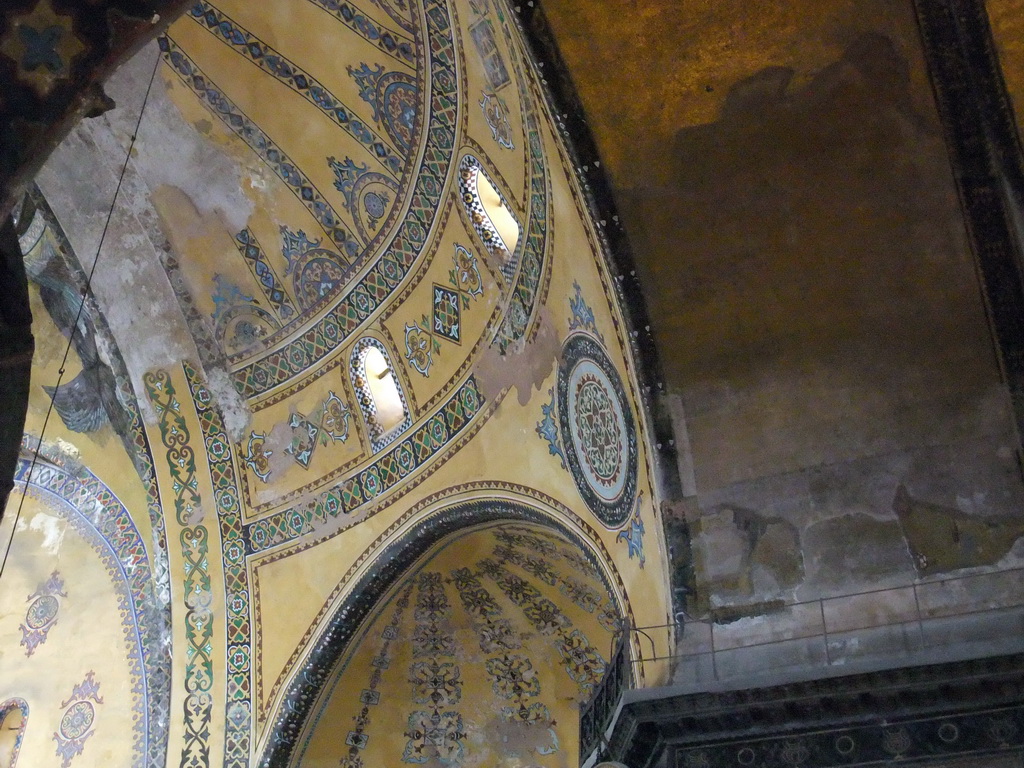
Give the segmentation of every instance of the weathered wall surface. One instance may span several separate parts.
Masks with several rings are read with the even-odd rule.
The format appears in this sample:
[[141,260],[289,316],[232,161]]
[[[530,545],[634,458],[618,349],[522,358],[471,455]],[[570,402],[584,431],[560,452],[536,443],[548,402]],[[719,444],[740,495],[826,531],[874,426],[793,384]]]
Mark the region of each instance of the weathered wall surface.
[[[717,647],[784,639],[902,621],[919,613],[892,611],[887,594],[863,600],[867,612],[851,622],[831,622],[819,603],[783,610],[782,605],[916,583],[970,569],[1006,570],[1006,584],[966,591],[948,604],[949,612],[1010,603],[1021,565],[1024,498],[1016,440],[922,56],[911,2],[766,3],[754,15],[744,3],[642,4],[627,15],[609,6],[553,0],[544,5],[574,76],[635,247],[681,442],[690,444],[680,468],[688,498],[677,508],[694,522],[698,588],[693,611],[724,621],[755,616],[722,628]],[[918,639],[897,635],[860,653],[898,661]],[[824,643],[817,641],[816,654],[788,660],[795,665],[827,664]],[[708,626],[695,627],[687,652],[711,644]],[[858,653],[836,646],[835,656],[856,659]],[[596,29],[616,31],[592,45]]]

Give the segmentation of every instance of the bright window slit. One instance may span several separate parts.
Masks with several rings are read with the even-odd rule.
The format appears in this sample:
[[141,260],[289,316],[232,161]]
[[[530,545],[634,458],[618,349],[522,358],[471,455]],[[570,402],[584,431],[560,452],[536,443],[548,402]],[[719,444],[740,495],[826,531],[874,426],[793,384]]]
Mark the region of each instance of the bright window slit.
[[386,432],[400,425],[405,417],[403,405],[397,382],[385,356],[376,347],[369,347],[365,354],[365,373],[369,389],[376,408],[377,420],[382,429]]

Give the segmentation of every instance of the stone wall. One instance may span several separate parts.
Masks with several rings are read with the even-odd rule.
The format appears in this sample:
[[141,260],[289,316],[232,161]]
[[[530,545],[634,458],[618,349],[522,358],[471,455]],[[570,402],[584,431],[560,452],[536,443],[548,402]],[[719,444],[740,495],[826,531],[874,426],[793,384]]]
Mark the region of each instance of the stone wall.
[[[678,680],[711,679],[710,652],[813,636],[814,643],[760,648],[733,665],[738,676],[768,665],[807,669],[865,658],[883,666],[904,664],[916,653],[974,655],[968,627],[981,618],[963,619],[957,634],[929,640],[932,596],[941,592],[944,614],[1013,608],[1021,580],[1024,497],[1014,416],[1000,367],[920,38],[913,3],[858,3],[855,15],[845,2],[767,4],[755,15],[741,3],[716,4],[712,10],[645,2],[632,13],[563,0],[551,0],[545,7],[586,109],[634,246],[675,424],[683,496],[671,512],[691,525],[696,583],[682,653],[702,653],[708,669],[684,659]],[[957,591],[942,587],[950,577],[992,573],[993,582],[958,580]],[[1019,616],[1001,624],[1004,640],[1015,634]],[[637,81],[645,84],[636,100],[624,97]],[[596,29],[617,31],[591,45]],[[917,599],[910,611],[892,606]]]

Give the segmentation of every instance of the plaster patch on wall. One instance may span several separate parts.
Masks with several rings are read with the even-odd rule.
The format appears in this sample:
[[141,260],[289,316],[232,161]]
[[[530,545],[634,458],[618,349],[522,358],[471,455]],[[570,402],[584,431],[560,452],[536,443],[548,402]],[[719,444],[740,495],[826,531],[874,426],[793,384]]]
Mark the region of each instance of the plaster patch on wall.
[[254,203],[243,193],[243,171],[237,160],[204,133],[201,126],[193,126],[184,119],[168,95],[170,88],[168,81],[161,79],[153,88],[147,110],[147,130],[137,141],[137,163],[140,172],[152,190],[162,185],[174,186],[184,191],[200,210],[207,213],[216,212],[231,232],[244,229],[254,211]]
[[840,594],[849,592],[851,584],[864,583],[876,588],[907,583],[914,578],[912,559],[898,521],[894,519],[885,520],[862,513],[842,515],[813,524],[804,530],[802,536],[807,574],[805,586],[811,593],[800,596],[806,598],[826,594]]
[[231,440],[240,442],[251,421],[251,413],[245,401],[238,392],[228,371],[222,368],[214,368],[205,371],[208,387],[218,407],[223,419],[226,432]]
[[957,509],[928,502],[914,497],[902,483],[897,489],[893,502],[893,508],[914,559],[914,565],[921,576],[995,564],[1004,558],[1024,535],[1024,517],[998,516],[985,517],[967,514]]
[[[122,352],[138,393],[145,392],[140,379],[145,372],[197,358],[197,350],[161,262],[163,254],[172,252],[154,208],[153,191],[165,186],[178,188],[195,209],[216,217],[231,232],[245,227],[254,207],[243,191],[241,168],[233,157],[183,119],[159,82],[151,89],[145,115],[112,214],[93,283],[93,290]],[[87,272],[94,258],[143,99],[158,54],[154,43],[152,47],[112,77],[108,89],[121,107],[95,120],[83,121],[53,155],[40,174],[39,183]],[[250,418],[224,372],[206,370],[210,386],[225,417],[227,432],[236,439]],[[157,420],[145,396],[139,399],[147,422]],[[146,328],[145,338],[136,329]]]
[[513,388],[517,389],[518,403],[524,407],[529,403],[534,390],[541,391],[544,383],[552,373],[560,353],[560,341],[549,309],[544,305],[537,312],[535,335],[531,341],[522,339],[508,347],[503,356],[495,344],[486,348],[476,365],[474,371],[479,388],[485,400],[493,402],[498,399],[502,390]]
[[794,525],[778,517],[769,517],[752,510],[724,505],[700,517],[695,543],[702,560],[703,579],[711,607],[760,604],[777,599],[799,586],[804,578],[804,566],[799,533]]
[[31,530],[42,535],[43,539],[41,546],[48,554],[56,556],[60,549],[67,527],[67,522],[58,516],[50,515],[44,512],[39,512],[32,517],[31,522],[19,521],[18,531],[22,531],[27,527]]
[[[231,233],[233,224],[224,218],[221,210],[209,211],[201,210],[185,189],[169,185],[152,188],[151,200],[162,229],[177,253],[190,253],[196,250],[196,242],[201,240],[206,251],[222,246],[225,253],[235,254]],[[210,390],[223,416],[226,430],[231,440],[240,441],[252,417],[248,407],[236,389],[227,368],[227,362],[222,354],[213,355],[201,354],[203,372]],[[206,326],[190,328],[198,348],[209,349],[207,340],[213,338],[212,329]],[[190,273],[181,275],[194,300],[200,292],[204,276]],[[201,319],[195,317],[194,322],[206,323],[207,317],[200,312]]]

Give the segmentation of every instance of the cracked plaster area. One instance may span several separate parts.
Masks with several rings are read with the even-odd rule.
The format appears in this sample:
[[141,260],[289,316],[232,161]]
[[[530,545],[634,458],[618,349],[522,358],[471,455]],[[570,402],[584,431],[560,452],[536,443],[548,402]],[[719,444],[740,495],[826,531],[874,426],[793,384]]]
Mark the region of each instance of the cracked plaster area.
[[[87,274],[98,256],[91,288],[121,351],[147,420],[154,418],[141,379],[147,371],[179,365],[184,359],[203,363],[210,388],[224,413],[229,434],[238,439],[249,420],[248,409],[230,382],[227,369],[202,359],[161,262],[170,254],[178,256],[165,228],[166,210],[159,212],[157,190],[174,190],[177,209],[193,213],[199,223],[214,217],[228,232],[242,229],[252,213],[253,205],[242,191],[242,172],[236,161],[186,122],[169,99],[159,72],[153,78],[158,52],[154,42],[112,75],[106,89],[118,106],[98,118],[84,120],[55,151],[36,179]],[[126,166],[126,158],[138,123],[138,134]],[[138,116],[149,89],[141,124]]]

